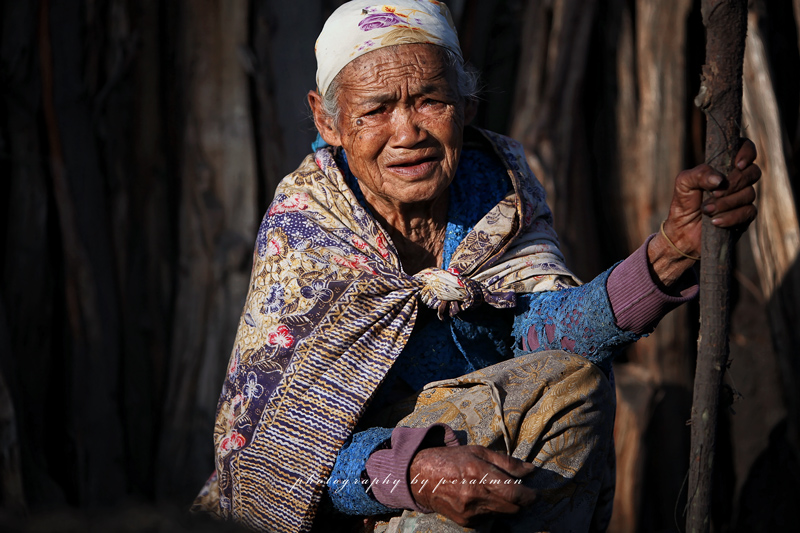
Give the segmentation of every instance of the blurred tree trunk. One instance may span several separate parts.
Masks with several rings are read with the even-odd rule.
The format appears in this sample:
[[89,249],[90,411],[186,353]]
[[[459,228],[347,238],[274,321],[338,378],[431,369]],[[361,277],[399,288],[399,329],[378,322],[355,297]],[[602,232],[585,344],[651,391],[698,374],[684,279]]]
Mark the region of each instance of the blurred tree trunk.
[[[685,167],[684,153],[686,122],[686,78],[685,67],[686,27],[691,1],[659,2],[641,0],[635,3],[635,19],[629,27],[635,28],[631,51],[626,43],[621,46],[618,67],[620,93],[618,102],[619,146],[619,170],[622,194],[622,208],[625,214],[630,250],[640,245],[648,235],[656,231],[667,215],[675,177]],[[686,357],[688,349],[694,342],[686,330],[686,315],[680,309],[662,320],[655,334],[637,343],[630,360],[646,367],[657,383],[691,387],[692,368]]]
[[306,96],[307,92],[315,88],[315,63],[314,48],[307,43],[314,43],[325,19],[333,6],[325,2],[282,2],[275,0],[253,0],[251,21],[252,47],[247,49],[247,69],[253,80],[253,101],[259,168],[262,186],[259,195],[259,216],[263,215],[278,183],[285,175],[297,168],[304,157],[312,151],[310,145],[315,135],[313,123],[310,119]]
[[643,479],[647,449],[644,435],[652,418],[655,405],[657,401],[656,388],[651,376],[643,366],[632,364],[618,365],[615,369],[617,396],[617,407],[614,431],[614,437],[617,453],[616,458],[617,480],[614,498],[614,506],[609,531],[616,532],[637,531],[643,498]]
[[[625,33],[621,35],[617,58],[618,94],[617,106],[618,140],[618,173],[629,251],[640,245],[666,219],[675,176],[685,167],[684,150],[686,138],[686,71],[685,58],[687,18],[692,4],[690,0],[671,2],[640,1],[634,3],[635,13],[629,15],[623,7]],[[655,385],[653,417],[641,423],[646,450],[641,479],[632,479],[617,475],[619,485],[632,484],[639,488],[643,504],[638,515],[619,530],[629,531],[641,528],[656,530],[673,526],[674,511],[688,463],[688,434],[683,424],[688,417],[691,395],[694,346],[693,330],[688,321],[688,309],[684,306],[664,318],[653,335],[638,342],[628,353],[630,364],[640,365]],[[620,447],[619,452],[623,457],[627,452]]]
[[83,45],[92,36],[82,31],[85,17],[90,19],[98,14],[77,0],[59,2],[42,2],[39,47],[43,85],[43,108],[50,154],[50,169],[65,265],[65,301],[69,325],[69,360],[64,374],[69,384],[63,401],[69,406],[67,418],[73,437],[74,493],[70,496],[83,505],[111,504],[124,494],[124,463],[116,377],[119,373],[120,323],[114,248],[109,223],[110,207],[105,193],[107,184],[101,167],[94,127],[93,102],[87,95],[87,86],[97,74],[96,64],[84,64]]
[[177,179],[169,169],[165,146],[172,119],[162,93],[174,83],[163,63],[174,55],[158,29],[168,23],[157,3],[132,0],[112,0],[103,4],[94,18],[92,34],[105,43],[101,55],[94,60],[98,70],[93,78],[92,93],[96,95],[94,118],[103,151],[101,160],[109,180],[108,193],[111,208],[109,225],[113,233],[120,300],[121,339],[119,394],[120,416],[123,421],[126,475],[131,493],[152,497],[156,484],[153,474],[156,463],[153,451],[161,422],[159,407],[163,401],[163,391],[169,351],[176,237],[171,203],[177,195]]
[[172,346],[162,424],[170,431],[162,433],[158,474],[158,490],[161,497],[189,499],[213,470],[213,420],[224,373],[248,284],[254,233],[257,228],[255,159],[247,80],[238,55],[238,47],[246,43],[248,7],[246,0],[217,0],[202,3],[187,1],[179,3],[181,13],[177,53],[181,99],[174,102],[175,119],[181,127],[176,148],[181,187],[178,211],[179,244]]
[[[56,500],[63,497],[46,465],[48,451],[43,438],[46,428],[39,422],[47,417],[47,396],[40,394],[23,396],[23,390],[54,386],[48,367],[58,359],[53,349],[56,334],[44,325],[53,323],[55,316],[58,251],[49,244],[49,202],[46,163],[37,120],[41,111],[41,87],[37,46],[39,2],[2,2],[0,56],[3,87],[0,138],[0,163],[4,179],[0,180],[3,219],[0,224],[3,229],[2,289],[3,307],[12,311],[6,314],[8,343],[0,348],[0,367],[7,386],[16,426],[13,430],[22,442],[20,464],[31,504],[41,500]],[[63,421],[52,421],[55,431],[64,429]]]
[[459,35],[459,40],[465,59],[480,72],[482,85],[480,102],[475,120],[483,127],[494,131],[507,132],[515,116],[514,104],[517,73],[521,48],[520,36],[522,35],[523,14],[526,8],[525,3],[517,0],[468,0],[460,2],[448,2],[457,24]]
[[545,1],[530,0],[524,16],[522,54],[516,91],[515,116],[511,126],[511,136],[522,141],[527,153],[529,164],[548,192],[548,201],[554,212],[561,245],[571,267],[580,277],[589,278],[600,271],[598,241],[593,190],[587,179],[590,175],[586,130],[581,105],[584,88],[586,64],[596,5],[596,1],[570,0]]
[[800,300],[800,227],[796,202],[793,196],[789,172],[791,148],[788,136],[781,120],[781,112],[775,96],[773,78],[761,28],[763,21],[755,11],[750,13],[745,62],[744,118],[748,135],[756,144],[764,177],[757,186],[759,216],[749,234],[750,249],[755,261],[778,363],[788,414],[787,439],[794,451],[796,460],[800,460],[800,399],[796,393],[800,384],[800,366],[797,355],[800,351],[800,314],[796,303]]

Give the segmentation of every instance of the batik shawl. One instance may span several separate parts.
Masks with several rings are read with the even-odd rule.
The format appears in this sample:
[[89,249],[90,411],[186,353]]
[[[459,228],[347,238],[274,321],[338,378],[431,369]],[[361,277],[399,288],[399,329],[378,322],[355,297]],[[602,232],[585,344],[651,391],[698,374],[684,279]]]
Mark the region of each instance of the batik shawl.
[[515,306],[515,293],[556,289],[572,276],[563,263],[542,188],[528,168],[520,145],[498,134],[481,132],[505,165],[514,190],[485,215],[455,250],[449,270],[429,269],[412,276],[404,273],[397,252],[385,230],[359,203],[335,163],[333,148],[324,148],[307,157],[299,169],[282,180],[259,230],[250,285],[219,403],[214,435],[221,515],[263,531],[309,531],[326,482],[338,452],[412,333],[421,301],[438,310],[441,318],[482,303],[503,309]]

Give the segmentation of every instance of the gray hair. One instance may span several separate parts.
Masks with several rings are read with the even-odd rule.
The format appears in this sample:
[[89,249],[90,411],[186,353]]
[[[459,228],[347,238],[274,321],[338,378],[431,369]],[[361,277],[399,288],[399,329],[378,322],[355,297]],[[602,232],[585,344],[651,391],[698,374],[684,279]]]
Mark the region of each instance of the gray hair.
[[[449,49],[440,47],[445,57],[445,65],[450,68],[454,69],[456,75],[457,83],[458,96],[466,101],[478,99],[480,90],[479,85],[480,74],[477,70]],[[338,101],[341,71],[331,82],[325,94],[322,98],[322,111],[337,124],[340,117],[340,110]]]

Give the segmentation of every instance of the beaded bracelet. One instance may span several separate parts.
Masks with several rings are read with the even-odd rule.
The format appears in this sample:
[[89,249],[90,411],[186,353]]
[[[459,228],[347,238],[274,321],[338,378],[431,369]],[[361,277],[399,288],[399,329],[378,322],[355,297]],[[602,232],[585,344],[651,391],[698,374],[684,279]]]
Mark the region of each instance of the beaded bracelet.
[[669,238],[666,234],[664,229],[664,225],[667,220],[663,220],[660,226],[660,231],[662,235],[670,246],[679,254],[684,257],[698,262],[702,258],[692,256],[685,253],[678,248]]

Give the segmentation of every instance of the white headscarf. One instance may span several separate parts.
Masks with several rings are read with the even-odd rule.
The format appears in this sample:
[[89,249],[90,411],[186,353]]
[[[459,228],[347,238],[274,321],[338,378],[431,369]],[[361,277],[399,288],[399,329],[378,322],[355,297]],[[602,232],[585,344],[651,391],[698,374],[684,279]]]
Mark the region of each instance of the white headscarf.
[[384,47],[401,44],[435,44],[452,51],[461,59],[462,55],[454,23],[446,5],[436,0],[395,0],[388,4],[382,4],[372,0],[354,0],[339,7],[327,20],[317,40],[315,50],[317,61],[317,87],[323,96],[337,74],[350,62],[364,54]]

